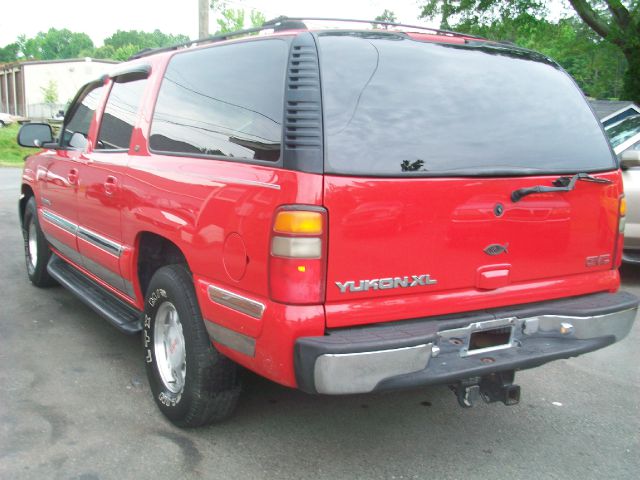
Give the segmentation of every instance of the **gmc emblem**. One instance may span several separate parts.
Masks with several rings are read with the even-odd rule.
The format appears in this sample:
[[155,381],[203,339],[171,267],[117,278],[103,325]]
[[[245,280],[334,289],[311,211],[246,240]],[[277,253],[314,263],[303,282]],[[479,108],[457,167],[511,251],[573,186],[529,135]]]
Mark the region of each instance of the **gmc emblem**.
[[592,256],[586,257],[585,262],[586,267],[591,267],[602,266],[610,264],[611,260],[611,254],[606,254],[604,255],[596,256]]

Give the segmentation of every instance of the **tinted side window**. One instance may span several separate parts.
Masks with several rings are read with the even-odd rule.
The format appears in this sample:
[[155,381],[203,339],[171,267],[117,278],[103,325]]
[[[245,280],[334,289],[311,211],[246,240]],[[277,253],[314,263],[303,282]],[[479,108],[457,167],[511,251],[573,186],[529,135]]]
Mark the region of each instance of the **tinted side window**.
[[282,129],[284,85],[288,43],[279,39],[272,39],[221,46],[174,55],[167,69],[158,97],[151,129],[150,146],[153,151],[172,153],[198,155],[208,155],[277,161],[280,156]]
[[117,82],[113,84],[104,112],[97,141],[96,149],[107,150],[128,150],[134,126],[144,89],[146,84],[146,80],[138,80],[122,83]]
[[84,149],[87,144],[87,138],[90,124],[98,104],[101,99],[104,92],[104,86],[102,85],[91,90],[82,97],[75,105],[71,107],[71,116],[66,123],[61,143],[62,146],[67,146],[80,149]]

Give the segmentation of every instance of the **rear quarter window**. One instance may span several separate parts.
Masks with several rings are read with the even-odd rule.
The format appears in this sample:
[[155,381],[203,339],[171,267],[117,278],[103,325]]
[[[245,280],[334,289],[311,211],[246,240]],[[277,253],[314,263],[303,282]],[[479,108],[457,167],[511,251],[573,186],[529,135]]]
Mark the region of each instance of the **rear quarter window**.
[[176,54],[170,61],[163,79],[153,117],[150,138],[151,151],[173,154],[273,161],[279,160],[281,148],[285,75],[288,46],[288,42],[278,39],[272,39],[225,45]]

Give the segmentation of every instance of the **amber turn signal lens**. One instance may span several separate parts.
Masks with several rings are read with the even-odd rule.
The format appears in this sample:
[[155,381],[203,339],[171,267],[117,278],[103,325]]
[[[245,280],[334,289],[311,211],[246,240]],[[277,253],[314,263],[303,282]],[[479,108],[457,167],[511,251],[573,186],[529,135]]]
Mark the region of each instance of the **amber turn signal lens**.
[[323,230],[322,220],[322,216],[319,212],[303,211],[282,211],[277,213],[274,226],[274,230],[281,233],[302,234],[321,234]]
[[620,200],[619,213],[620,216],[623,217],[626,215],[627,207],[626,199],[623,195]]

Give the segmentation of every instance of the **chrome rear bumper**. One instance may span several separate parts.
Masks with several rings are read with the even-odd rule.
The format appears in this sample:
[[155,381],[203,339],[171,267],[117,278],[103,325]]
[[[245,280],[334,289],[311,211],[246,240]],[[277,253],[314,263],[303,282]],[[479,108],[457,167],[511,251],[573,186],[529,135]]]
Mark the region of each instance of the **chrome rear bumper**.
[[[544,314],[520,316],[517,310],[510,316],[505,310],[477,313],[479,321],[464,322],[464,319],[426,319],[382,326],[330,332],[327,337],[310,337],[299,339],[296,345],[296,369],[299,385],[303,390],[325,394],[349,394],[453,382],[494,372],[530,368],[556,359],[572,357],[607,346],[624,338],[630,331],[638,310],[638,299],[626,293],[591,295],[570,300],[581,304],[576,310],[581,315],[547,313],[552,302],[536,305]],[[504,340],[495,345],[485,347],[472,345],[472,335],[489,331],[503,331]],[[584,306],[597,300],[602,296],[608,296],[607,313],[584,315]],[[615,295],[619,297],[619,309],[612,308],[610,298]],[[335,335],[342,341],[328,340]],[[414,344],[409,339],[414,331]],[[397,345],[393,346],[394,337]]]

